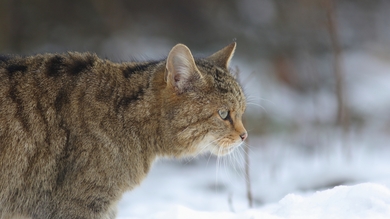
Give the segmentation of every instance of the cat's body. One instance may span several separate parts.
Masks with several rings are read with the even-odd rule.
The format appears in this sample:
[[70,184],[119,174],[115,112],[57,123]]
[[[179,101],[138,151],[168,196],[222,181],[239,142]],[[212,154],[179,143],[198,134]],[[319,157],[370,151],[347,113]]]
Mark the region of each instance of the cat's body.
[[177,157],[197,154],[204,149],[218,155],[229,153],[246,138],[246,132],[240,119],[245,109],[245,98],[240,87],[227,70],[228,63],[234,51],[235,43],[207,58],[194,61],[188,48],[180,44],[172,49],[166,61],[135,63],[113,63],[88,53],[46,54],[24,58],[0,56],[0,218],[32,218],[36,219],[53,218],[114,218],[117,202],[124,192],[137,186],[146,175],[156,157],[170,156]]

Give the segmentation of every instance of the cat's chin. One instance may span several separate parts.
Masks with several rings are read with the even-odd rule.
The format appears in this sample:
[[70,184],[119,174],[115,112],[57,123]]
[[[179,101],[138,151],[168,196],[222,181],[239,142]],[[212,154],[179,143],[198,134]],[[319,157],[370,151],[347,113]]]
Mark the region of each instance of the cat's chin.
[[224,148],[212,150],[210,150],[212,154],[216,155],[217,156],[223,156],[227,155],[231,153],[235,150],[236,147],[232,146],[234,147]]
[[211,153],[217,156],[224,156],[229,154],[233,152],[236,148],[240,147],[241,143],[238,143],[234,144],[227,146],[211,145],[213,146],[209,149]]
[[205,153],[209,152],[217,156],[224,156],[229,154],[235,150],[235,149],[241,145],[241,142],[239,142],[229,143],[223,140],[216,141],[214,136],[210,135],[206,135],[198,144],[196,147],[197,148],[195,152],[193,153],[196,155],[200,153]]

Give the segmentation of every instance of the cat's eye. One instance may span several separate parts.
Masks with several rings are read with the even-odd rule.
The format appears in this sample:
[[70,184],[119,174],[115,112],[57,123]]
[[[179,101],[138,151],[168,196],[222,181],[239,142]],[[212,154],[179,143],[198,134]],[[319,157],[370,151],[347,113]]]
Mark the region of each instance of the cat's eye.
[[222,119],[226,119],[228,115],[228,111],[226,110],[219,110],[218,112],[220,116]]

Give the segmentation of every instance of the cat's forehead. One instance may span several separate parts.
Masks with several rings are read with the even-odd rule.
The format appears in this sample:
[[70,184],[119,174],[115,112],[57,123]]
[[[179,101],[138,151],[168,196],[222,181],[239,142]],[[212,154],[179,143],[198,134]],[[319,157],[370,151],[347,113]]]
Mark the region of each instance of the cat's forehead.
[[224,69],[214,65],[210,62],[204,59],[199,59],[194,61],[202,74],[206,75],[211,76],[212,80],[212,85],[217,91],[220,95],[224,97],[229,105],[234,105],[234,108],[245,110],[245,96],[240,85],[229,71],[228,69]]

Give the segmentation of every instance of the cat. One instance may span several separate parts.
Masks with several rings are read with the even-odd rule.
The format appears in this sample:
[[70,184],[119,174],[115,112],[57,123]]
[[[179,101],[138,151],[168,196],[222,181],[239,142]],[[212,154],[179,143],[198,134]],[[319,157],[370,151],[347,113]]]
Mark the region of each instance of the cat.
[[242,123],[242,117],[246,107],[246,99],[242,89],[229,70],[229,64],[237,44],[233,43],[206,58],[194,59],[188,47],[182,44],[178,44],[172,48],[166,59],[160,61],[115,63],[98,58],[96,54],[71,52],[63,54],[45,54],[26,57],[10,56],[0,56],[0,218],[65,219],[113,219],[116,214],[116,205],[123,193],[139,185],[148,172],[153,161],[159,157],[173,157],[194,156],[202,152],[210,152],[218,156],[228,154],[243,143],[248,135]]

